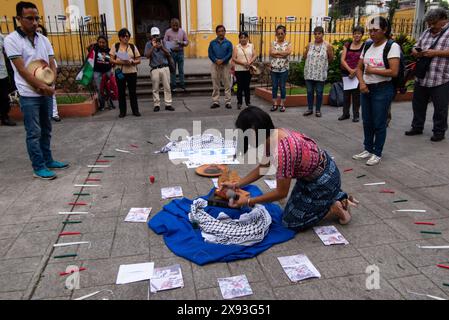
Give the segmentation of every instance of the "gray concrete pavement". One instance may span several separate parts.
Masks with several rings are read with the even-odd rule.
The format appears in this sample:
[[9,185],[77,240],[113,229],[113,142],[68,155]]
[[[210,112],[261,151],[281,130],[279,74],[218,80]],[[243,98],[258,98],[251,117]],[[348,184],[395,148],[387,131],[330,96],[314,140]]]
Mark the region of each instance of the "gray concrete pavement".
[[[47,182],[33,179],[25,144],[25,132],[22,124],[15,128],[0,127],[0,242],[0,299],[72,299],[102,289],[112,289],[116,299],[147,299],[148,283],[144,282],[127,285],[114,285],[119,265],[152,261],[159,267],[181,263],[185,288],[151,295],[149,299],[221,299],[217,278],[243,274],[247,275],[255,295],[245,299],[424,299],[407,293],[411,291],[449,298],[449,290],[442,282],[449,282],[448,270],[436,268],[436,263],[449,263],[449,250],[420,250],[416,245],[449,245],[449,145],[447,140],[439,143],[430,143],[431,123],[427,124],[424,136],[408,137],[403,135],[411,119],[411,103],[395,104],[383,161],[379,166],[370,168],[350,157],[362,150],[362,124],[336,121],[341,110],[324,106],[322,119],[302,117],[303,108],[289,108],[286,113],[273,114],[275,125],[300,130],[315,139],[335,157],[341,170],[353,167],[354,171],[343,174],[343,188],[361,201],[359,208],[353,210],[353,221],[349,226],[336,226],[351,244],[344,246],[325,247],[311,230],[299,234],[291,241],[274,247],[252,259],[228,263],[221,263],[200,267],[174,255],[165,245],[163,239],[149,230],[146,224],[129,224],[122,221],[131,207],[153,207],[152,217],[167,201],[160,200],[160,187],[182,185],[185,196],[192,198],[207,193],[212,186],[211,180],[197,176],[183,166],[175,166],[168,162],[167,155],[152,154],[167,142],[165,136],[177,127],[192,130],[192,120],[201,120],[203,128],[231,129],[237,115],[236,109],[211,111],[209,97],[176,99],[174,103],[177,112],[153,113],[150,100],[140,100],[141,118],[130,116],[118,120],[118,111],[107,111],[88,119],[66,119],[54,125],[53,150],[55,158],[71,162],[71,168],[59,173],[58,180]],[[276,257],[305,253],[322,274],[322,278],[295,284],[290,283]],[[101,179],[101,188],[87,190],[91,195],[78,199],[89,203],[85,209],[94,215],[78,218],[84,223],[64,226],[58,212],[71,210],[67,203],[76,200],[74,184],[82,182],[88,177]],[[58,275],[70,265],[86,267],[86,271],[81,272],[81,289],[72,292],[64,288],[65,278]],[[53,248],[61,231],[80,231],[83,235],[62,239],[58,241],[92,241],[92,247]],[[88,174],[87,165],[94,163],[101,153],[117,155],[103,174]],[[366,268],[373,263],[380,268],[380,290],[366,290]],[[138,145],[134,155],[116,153],[114,148],[129,149],[130,144]],[[427,213],[392,213],[396,209],[426,209]],[[436,227],[416,226],[414,220],[435,221]],[[439,229],[443,235],[422,235],[419,230]],[[362,183],[386,181],[388,185],[379,187],[365,187]],[[53,259],[54,255],[78,253],[77,258]],[[378,193],[384,187],[395,190],[395,195]],[[254,104],[270,109],[268,104],[254,98]],[[237,168],[242,175],[252,167],[243,165]],[[147,178],[151,175],[156,176],[156,184],[150,185]],[[409,199],[408,203],[392,203],[396,199]],[[261,181],[258,186],[267,191],[267,186]],[[365,178],[355,178],[365,173]]]

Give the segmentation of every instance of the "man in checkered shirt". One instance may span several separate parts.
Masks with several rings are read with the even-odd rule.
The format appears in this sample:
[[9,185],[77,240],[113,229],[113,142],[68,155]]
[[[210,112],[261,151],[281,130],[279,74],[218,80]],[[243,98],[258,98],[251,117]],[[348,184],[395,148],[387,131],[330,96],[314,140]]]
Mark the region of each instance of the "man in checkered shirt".
[[[428,29],[424,31],[416,45],[412,51],[412,55],[418,58],[425,57],[432,58],[430,67],[423,79],[416,79],[415,84],[413,100],[413,114],[412,129],[404,133],[408,136],[419,135],[423,133],[424,125],[426,117],[427,106],[431,98],[434,106],[434,114],[433,121],[434,123],[432,141],[436,142],[444,139],[448,126],[449,82],[449,25],[448,12],[442,8],[438,8],[429,11],[426,15],[424,19],[428,25]],[[443,33],[434,49],[429,49],[441,33]]]

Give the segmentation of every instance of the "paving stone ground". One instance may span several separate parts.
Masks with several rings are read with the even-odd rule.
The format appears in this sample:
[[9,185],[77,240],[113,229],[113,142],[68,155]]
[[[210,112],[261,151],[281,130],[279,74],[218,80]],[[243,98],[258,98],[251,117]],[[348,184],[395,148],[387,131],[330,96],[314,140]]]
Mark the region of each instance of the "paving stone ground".
[[[103,289],[113,290],[115,299],[148,299],[148,282],[118,286],[114,284],[120,264],[154,261],[157,267],[178,263],[182,265],[185,288],[151,295],[149,299],[222,299],[216,278],[246,274],[255,294],[246,299],[426,299],[407,292],[411,291],[449,298],[449,290],[442,282],[449,282],[449,271],[437,268],[436,264],[449,262],[449,250],[420,250],[417,245],[447,245],[449,241],[449,147],[447,140],[436,144],[430,141],[432,123],[427,123],[424,136],[406,137],[403,133],[409,126],[412,116],[411,103],[395,104],[383,160],[379,166],[370,168],[350,157],[362,150],[362,124],[336,121],[341,111],[330,107],[323,107],[323,118],[303,118],[303,108],[289,108],[286,113],[272,114],[276,126],[300,130],[314,139],[334,156],[341,170],[352,167],[354,171],[343,174],[343,188],[361,201],[359,208],[353,210],[353,221],[349,226],[336,226],[351,244],[344,246],[325,247],[311,230],[297,234],[293,240],[273,247],[255,258],[229,263],[217,263],[201,267],[174,255],[165,245],[161,236],[156,235],[144,224],[123,223],[124,218],[131,207],[153,207],[153,216],[168,202],[160,200],[160,187],[181,185],[186,196],[191,198],[206,194],[212,186],[212,181],[198,176],[184,166],[171,164],[166,156],[152,153],[167,142],[165,137],[175,128],[184,128],[192,132],[192,120],[201,120],[203,130],[232,128],[238,112],[234,109],[210,111],[208,97],[175,99],[176,112],[153,113],[150,100],[140,100],[141,118],[130,116],[118,120],[118,111],[108,111],[86,119],[66,119],[54,125],[53,140],[54,157],[71,163],[70,169],[60,172],[58,179],[48,182],[33,179],[25,144],[25,132],[22,124],[15,128],[0,127],[0,240],[0,299],[72,299]],[[85,209],[94,215],[79,218],[83,224],[62,226],[64,219],[57,212],[71,210],[67,203],[75,200],[73,184],[82,183],[88,176],[88,165],[94,163],[101,153],[116,155],[108,169],[104,169],[104,174],[92,174],[89,178],[101,178],[101,188],[90,190],[91,196],[81,199],[90,205]],[[322,274],[322,278],[295,284],[289,282],[276,257],[305,253]],[[65,289],[65,278],[58,275],[70,265],[86,267],[87,271],[81,272],[80,289],[73,291]],[[69,240],[57,238],[60,231],[81,231],[81,236],[71,237],[69,241],[92,241],[92,247],[53,248],[53,244]],[[380,268],[380,289],[369,291],[366,287],[366,268],[374,264]],[[128,149],[130,144],[138,145],[134,155],[115,153],[115,148]],[[392,213],[396,209],[426,209],[427,213]],[[435,227],[422,227],[414,224],[418,219],[438,223]],[[53,256],[74,252],[79,255],[75,258],[56,260]],[[422,235],[420,230],[435,229],[442,231],[443,235]],[[386,181],[386,186],[364,187],[364,183]],[[255,98],[252,102],[268,110],[271,106]],[[238,167],[240,174],[248,173],[252,166],[243,165]],[[395,190],[395,194],[380,194],[379,190],[385,187]],[[147,178],[151,175],[156,176],[156,184],[150,185]],[[409,199],[408,203],[392,203],[396,199]],[[261,181],[258,186],[268,192],[267,186]]]

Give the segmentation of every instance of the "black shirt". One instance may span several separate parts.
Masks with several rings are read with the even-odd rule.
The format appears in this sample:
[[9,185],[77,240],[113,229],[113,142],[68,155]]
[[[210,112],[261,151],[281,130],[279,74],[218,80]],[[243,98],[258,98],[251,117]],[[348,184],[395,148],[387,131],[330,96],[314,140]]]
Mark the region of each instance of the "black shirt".
[[95,54],[94,71],[97,72],[105,73],[111,70],[112,69],[112,65],[110,60],[110,56],[109,54],[110,50],[109,48],[103,49],[97,46],[94,48]]

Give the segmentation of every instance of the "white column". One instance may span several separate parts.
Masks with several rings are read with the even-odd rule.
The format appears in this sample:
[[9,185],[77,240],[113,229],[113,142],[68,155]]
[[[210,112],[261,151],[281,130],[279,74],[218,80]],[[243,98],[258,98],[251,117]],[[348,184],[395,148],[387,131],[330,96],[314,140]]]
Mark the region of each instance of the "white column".
[[258,15],[258,1],[256,0],[241,0],[241,14],[242,12],[245,16],[246,17],[257,17]]
[[69,0],[69,5],[66,9],[65,11],[67,16],[69,16],[68,20],[67,21],[67,27],[71,29],[72,30],[78,30],[79,28],[78,22],[80,18],[86,16],[85,4],[84,0]]
[[114,2],[110,0],[98,0],[98,7],[99,15],[105,14],[106,16],[106,20],[108,31],[115,31],[116,29],[115,19],[114,6]]
[[232,33],[233,32],[237,32],[238,30],[237,13],[237,0],[224,0],[223,3],[223,23],[227,30]]
[[197,27],[198,25],[197,31],[204,31],[211,32],[212,30],[212,11],[211,0],[197,0]]
[[127,23],[127,28],[130,32],[131,33],[131,37],[133,37],[134,33],[134,27],[133,12],[133,8],[131,0],[126,0],[126,5]]
[[191,20],[191,1],[189,0],[187,0],[186,7],[187,22],[186,29],[188,34],[190,33],[192,29]]
[[[55,18],[59,15],[64,15],[66,14],[64,8],[64,1],[62,0],[52,0],[50,1],[43,1],[45,19],[46,23],[46,28],[47,28],[49,32],[53,32],[56,30],[57,18]],[[61,24],[59,24],[57,28],[61,29]]]
[[120,8],[121,24],[119,29],[126,27],[126,15],[125,0],[120,0]]
[[187,24],[186,7],[186,0],[180,0],[179,2],[180,10],[180,14],[181,26],[186,32],[187,28]]
[[312,9],[311,16],[314,18],[321,18],[326,16],[327,14],[327,0],[313,0],[312,3]]

